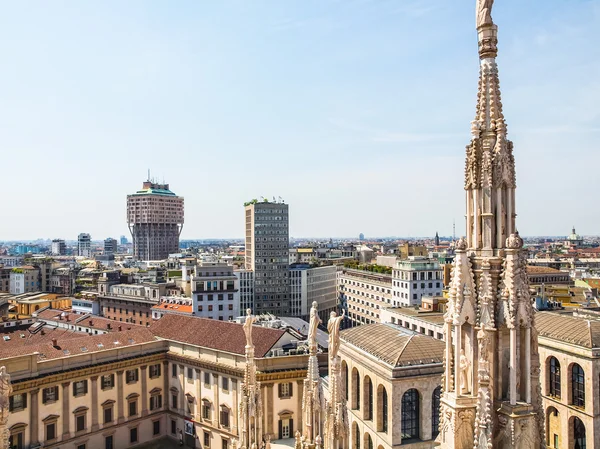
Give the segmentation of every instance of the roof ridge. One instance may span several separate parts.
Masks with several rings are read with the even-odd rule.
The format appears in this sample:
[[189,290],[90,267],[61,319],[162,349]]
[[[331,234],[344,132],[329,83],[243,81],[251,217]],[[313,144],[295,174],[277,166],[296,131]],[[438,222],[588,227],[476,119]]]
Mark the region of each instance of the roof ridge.
[[395,366],[397,366],[398,365],[402,356],[408,345],[416,334],[411,334],[413,335],[410,335],[403,347],[400,351],[397,358],[396,357]]

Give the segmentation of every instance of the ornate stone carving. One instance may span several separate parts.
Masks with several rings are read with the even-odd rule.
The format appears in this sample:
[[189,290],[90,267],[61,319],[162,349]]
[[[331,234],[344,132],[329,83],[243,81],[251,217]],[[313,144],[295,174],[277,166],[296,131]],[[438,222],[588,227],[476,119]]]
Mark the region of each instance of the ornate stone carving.
[[493,3],[494,0],[477,0],[477,6],[476,23],[477,29],[485,25],[489,25],[493,24],[491,15]]
[[520,237],[518,232],[514,232],[516,233],[512,234],[507,238],[506,243],[506,247],[509,249],[519,249],[523,247],[523,241]]
[[9,439],[10,433],[7,427],[9,415],[9,398],[13,391],[9,375],[4,366],[0,367],[0,443],[2,448],[9,448]]

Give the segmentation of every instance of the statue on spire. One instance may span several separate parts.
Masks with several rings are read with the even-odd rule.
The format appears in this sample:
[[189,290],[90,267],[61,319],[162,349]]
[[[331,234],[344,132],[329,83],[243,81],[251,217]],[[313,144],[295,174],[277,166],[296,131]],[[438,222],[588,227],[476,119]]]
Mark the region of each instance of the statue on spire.
[[246,347],[253,347],[252,334],[252,327],[253,323],[258,319],[256,317],[252,315],[252,311],[249,307],[246,311],[246,318],[244,323],[243,326],[246,337]]
[[477,0],[477,6],[476,17],[477,29],[483,26],[488,25],[492,25],[493,21],[491,15],[493,3],[494,0]]

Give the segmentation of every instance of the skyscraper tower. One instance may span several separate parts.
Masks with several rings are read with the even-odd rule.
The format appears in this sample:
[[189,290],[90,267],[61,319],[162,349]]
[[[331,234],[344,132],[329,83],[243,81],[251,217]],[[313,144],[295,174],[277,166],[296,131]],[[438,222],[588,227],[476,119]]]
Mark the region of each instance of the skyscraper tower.
[[80,233],[78,236],[78,256],[91,257],[91,238],[90,234],[86,233]]
[[479,88],[476,115],[471,128],[472,138],[467,150],[465,174],[467,237],[457,241],[444,328],[446,344],[439,440],[444,449],[536,448],[545,447],[544,422],[541,400],[539,359],[533,309],[530,297],[523,244],[515,226],[515,172],[512,142],[506,139],[506,126],[502,112],[497,65],[497,27],[491,19],[492,0],[477,0],[477,24],[480,64]]
[[141,190],[127,196],[127,218],[128,226],[132,236],[133,244],[133,255],[136,260],[163,260],[170,254],[179,252],[179,238],[184,222],[184,199],[171,191],[168,184],[157,184],[149,180],[144,182]]
[[280,202],[253,201],[245,205],[245,253],[245,268],[254,271],[254,310],[256,314],[269,313],[279,316],[290,314],[289,248],[288,205]]

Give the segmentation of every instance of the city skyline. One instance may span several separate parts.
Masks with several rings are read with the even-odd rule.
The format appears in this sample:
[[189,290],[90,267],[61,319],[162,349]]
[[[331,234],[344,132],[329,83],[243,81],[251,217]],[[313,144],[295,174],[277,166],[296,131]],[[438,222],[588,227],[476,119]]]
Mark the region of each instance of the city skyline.
[[[452,5],[441,1],[361,2],[258,3],[186,4],[177,10],[157,3],[87,4],[68,9],[67,5],[38,3],[35,8],[6,2],[0,34],[0,47],[11,70],[0,73],[0,81],[8,86],[0,113],[0,145],[6,149],[4,181],[20,193],[5,197],[0,239],[74,238],[83,231],[95,239],[127,235],[125,196],[136,188],[148,169],[186,199],[186,225],[180,238],[243,238],[243,202],[261,196],[282,196],[290,207],[290,236],[391,235],[452,234],[452,221],[456,220],[456,236],[464,235],[464,207],[461,200],[464,148],[469,140],[468,122],[474,118],[475,86],[471,0]],[[495,18],[502,22],[500,63],[509,134],[514,142],[519,184],[517,203],[528,206],[520,209],[519,228],[523,235],[566,235],[574,224],[581,235],[597,234],[594,224],[600,216],[579,193],[598,191],[600,182],[578,168],[600,162],[593,144],[598,135],[599,63],[588,56],[594,51],[593,31],[600,23],[600,3],[548,1],[543,9],[514,0],[506,0]],[[38,196],[49,188],[58,194],[50,200]]]

